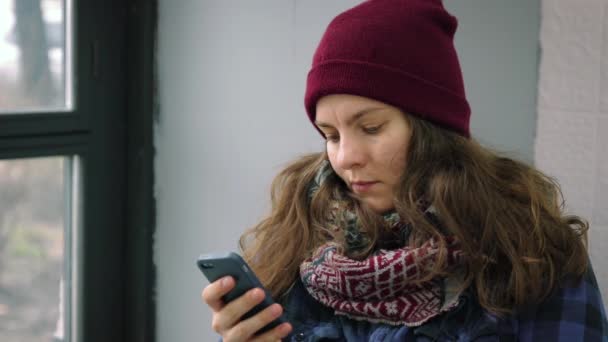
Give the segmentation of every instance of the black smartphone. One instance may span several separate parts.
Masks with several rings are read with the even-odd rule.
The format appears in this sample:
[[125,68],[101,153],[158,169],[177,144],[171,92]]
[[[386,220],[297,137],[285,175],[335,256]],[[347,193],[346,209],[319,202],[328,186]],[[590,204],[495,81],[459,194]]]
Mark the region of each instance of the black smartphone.
[[[224,254],[204,254],[199,257],[197,261],[198,267],[211,283],[225,276],[232,276],[235,280],[235,286],[232,290],[222,297],[222,300],[227,303],[239,297],[252,288],[262,288],[266,294],[265,299],[241,317],[241,321],[256,314],[260,311],[274,303],[271,294],[266,290],[241,256],[232,252]],[[282,315],[255,333],[260,334],[273,328],[286,321]]]

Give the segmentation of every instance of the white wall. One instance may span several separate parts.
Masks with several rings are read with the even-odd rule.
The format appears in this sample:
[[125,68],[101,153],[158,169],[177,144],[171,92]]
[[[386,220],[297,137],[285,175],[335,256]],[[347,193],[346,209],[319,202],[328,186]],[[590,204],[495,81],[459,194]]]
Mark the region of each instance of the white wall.
[[[157,291],[157,341],[211,341],[216,339],[210,328],[210,314],[200,300],[200,292],[206,282],[195,266],[195,260],[200,252],[235,250],[238,235],[261,217],[267,207],[269,183],[281,165],[301,153],[321,150],[323,142],[307,120],[303,105],[305,79],[312,55],[326,25],[336,14],[360,2],[355,0],[159,0],[158,63],[160,118],[155,128],[156,161],[157,232],[155,238],[155,261],[158,272]],[[527,160],[532,161],[535,124],[538,46],[539,5],[537,0],[460,0],[446,2],[447,7],[461,20],[456,42],[461,58],[469,99],[473,108],[472,133],[484,142],[510,151]]]
[[569,1],[565,0],[542,0],[542,24],[540,33],[542,53],[539,84],[537,138],[535,148],[535,158],[537,166],[557,178],[561,185],[569,211],[590,219],[591,228],[589,236],[592,262],[603,293],[604,302],[608,304],[608,0]]

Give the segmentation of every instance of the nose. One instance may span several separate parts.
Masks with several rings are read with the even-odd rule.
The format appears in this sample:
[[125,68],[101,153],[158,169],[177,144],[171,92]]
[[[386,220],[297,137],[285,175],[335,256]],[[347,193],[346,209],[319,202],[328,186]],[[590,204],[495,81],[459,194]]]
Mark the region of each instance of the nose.
[[365,151],[355,139],[350,139],[347,137],[342,137],[338,148],[336,161],[339,167],[344,170],[350,170],[359,168],[363,166],[365,162]]

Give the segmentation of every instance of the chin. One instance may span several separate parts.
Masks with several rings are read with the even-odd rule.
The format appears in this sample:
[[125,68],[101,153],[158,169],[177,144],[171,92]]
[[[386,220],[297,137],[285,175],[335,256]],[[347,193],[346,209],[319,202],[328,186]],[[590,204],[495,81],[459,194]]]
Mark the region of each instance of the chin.
[[370,201],[365,202],[369,208],[378,214],[383,214],[394,209],[394,206],[391,201],[391,203],[386,203]]

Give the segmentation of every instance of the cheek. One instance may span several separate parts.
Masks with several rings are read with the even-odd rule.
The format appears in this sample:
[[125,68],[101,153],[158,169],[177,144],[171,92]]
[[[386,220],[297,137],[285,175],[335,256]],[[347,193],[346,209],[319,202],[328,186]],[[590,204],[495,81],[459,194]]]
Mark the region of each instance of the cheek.
[[326,150],[327,156],[330,163],[333,169],[336,170],[336,158],[337,154],[334,149],[328,146],[327,145]]
[[406,153],[407,143],[402,143],[404,144],[386,146],[384,150],[383,157],[383,164],[385,169],[392,181],[391,183],[396,183],[401,176],[405,169],[406,165]]
[[329,161],[331,166],[334,171],[340,178],[344,180],[344,171],[340,169],[337,165],[336,160],[337,156],[337,152],[333,149],[329,147],[326,150],[328,158]]

